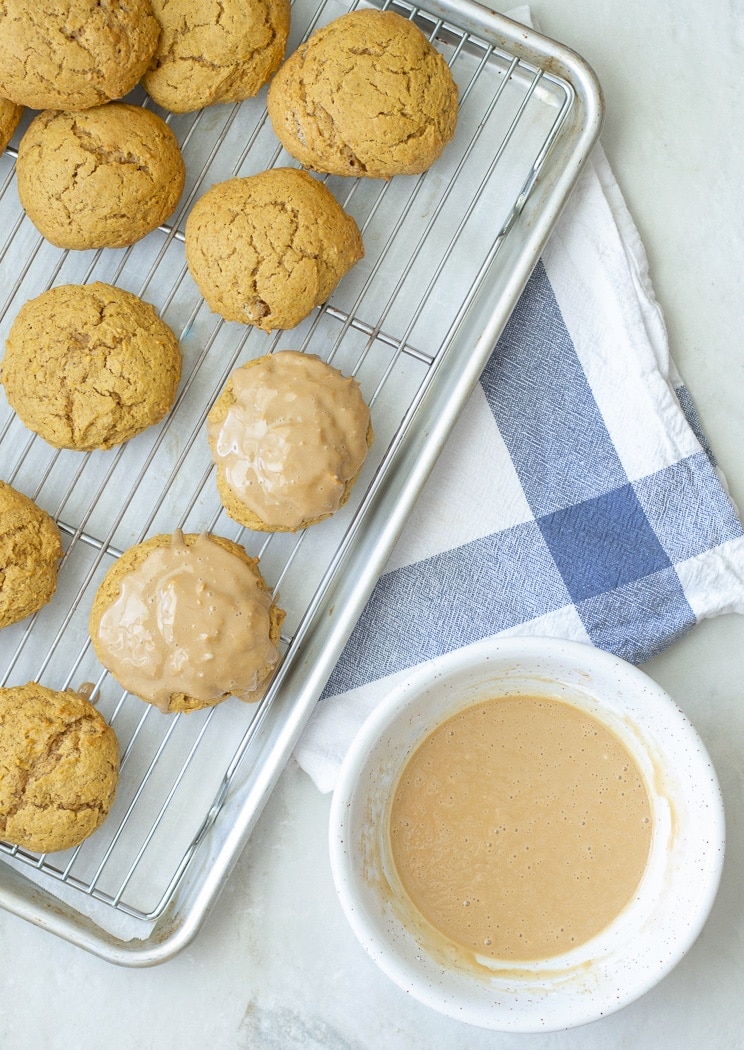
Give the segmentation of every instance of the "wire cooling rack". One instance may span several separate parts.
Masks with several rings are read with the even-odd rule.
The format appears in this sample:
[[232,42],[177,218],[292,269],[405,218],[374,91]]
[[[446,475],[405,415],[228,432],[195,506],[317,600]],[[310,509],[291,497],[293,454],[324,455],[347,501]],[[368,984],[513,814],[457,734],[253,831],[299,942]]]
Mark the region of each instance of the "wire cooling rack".
[[[265,111],[265,92],[241,104],[166,117],[181,144],[188,174],[184,195],[171,221],[129,249],[74,253],[55,249],[41,238],[19,207],[13,166],[28,114],[0,163],[0,338],[2,344],[21,305],[55,284],[107,281],[150,300],[181,339],[185,367],[176,405],[167,420],[112,451],[82,454],[54,449],[24,428],[0,395],[0,477],[33,498],[59,521],[65,550],[57,593],[43,611],[0,633],[0,686],[36,680],[58,690],[93,682],[98,707],[117,732],[122,752],[121,788],[105,825],[75,851],[39,856],[1,844],[0,902],[4,907],[113,962],[144,966],[164,960],[188,943],[204,920],[285,764],[416,497],[517,299],[602,124],[600,95],[592,73],[574,53],[467,0],[430,3],[426,10],[395,0],[386,6],[415,21],[445,55],[460,89],[460,114],[455,140],[425,176],[377,180],[329,178],[326,183],[362,230],[366,254],[325,305],[292,332],[269,334],[218,319],[203,303],[184,263],[183,226],[192,203],[215,182],[294,162],[279,148]],[[282,637],[283,659],[271,689],[258,706],[232,699],[207,711],[169,717],[123,691],[95,660],[86,631],[91,602],[104,573],[122,551],[152,534],[209,531],[240,541],[259,562],[287,614]],[[262,535],[242,530],[220,509],[205,432],[206,413],[235,366],[282,347],[316,353],[359,381],[372,411],[376,442],[348,504],[334,518],[301,534]],[[289,52],[315,29],[349,9],[335,0],[294,0]]]

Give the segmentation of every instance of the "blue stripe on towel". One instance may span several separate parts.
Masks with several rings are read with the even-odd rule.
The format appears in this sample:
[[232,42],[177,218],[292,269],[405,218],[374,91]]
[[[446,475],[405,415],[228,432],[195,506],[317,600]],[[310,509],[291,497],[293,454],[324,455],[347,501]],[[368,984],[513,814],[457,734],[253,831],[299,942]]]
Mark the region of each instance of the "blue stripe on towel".
[[528,522],[388,573],[380,578],[325,688],[324,696],[335,695],[493,634],[567,604],[570,598],[536,524]]
[[582,369],[543,266],[538,264],[483,374],[481,384],[535,519],[385,574],[378,583],[323,693],[334,696],[464,645],[573,604],[593,643],[638,663],[663,649],[695,623],[694,616],[674,566],[743,532],[705,451],[639,481],[629,482]]

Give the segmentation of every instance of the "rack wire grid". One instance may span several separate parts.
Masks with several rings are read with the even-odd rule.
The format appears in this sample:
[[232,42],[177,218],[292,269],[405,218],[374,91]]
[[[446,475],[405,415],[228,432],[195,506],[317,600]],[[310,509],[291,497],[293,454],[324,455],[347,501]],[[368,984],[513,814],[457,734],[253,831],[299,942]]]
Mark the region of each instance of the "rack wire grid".
[[[0,904],[111,961],[144,966],[170,957],[195,935],[241,850],[314,705],[417,495],[490,353],[600,130],[602,99],[590,69],[572,51],[465,0],[419,7],[397,0],[384,5],[415,21],[448,60],[460,90],[457,136],[425,175],[384,180],[327,178],[327,185],[361,228],[366,253],[329,300],[295,330],[270,334],[219,319],[202,301],[185,265],[183,226],[192,203],[215,182],[294,162],[279,147],[266,113],[265,96],[184,115],[162,114],[176,133],[186,162],[187,185],[172,220],[128,249],[74,252],[55,249],[40,236],[19,206],[13,166],[27,116],[0,162],[0,335],[3,343],[20,305],[56,284],[103,281],[126,288],[152,303],[180,338],[185,365],[176,404],[166,420],[112,451],[84,453],[54,449],[26,429],[0,397],[0,476],[48,510],[58,522],[65,547],[57,592],[44,610],[0,634],[0,686],[36,680],[58,690],[94,683],[96,705],[117,732],[122,754],[120,785],[114,807],[103,827],[75,850],[42,856],[2,843]],[[92,598],[106,571],[125,549],[151,535],[178,530],[226,535],[260,558],[261,569],[287,613],[282,636],[283,661],[263,702],[251,706],[232,699],[208,710],[168,716],[124,691],[97,663],[86,631]],[[372,412],[376,441],[349,503],[331,519],[300,534],[260,535],[241,529],[225,515],[218,499],[205,432],[206,414],[235,366],[282,347],[315,353],[358,380]],[[288,53],[317,28],[349,9],[335,0],[294,0]],[[135,92],[129,100],[152,105],[144,94]]]

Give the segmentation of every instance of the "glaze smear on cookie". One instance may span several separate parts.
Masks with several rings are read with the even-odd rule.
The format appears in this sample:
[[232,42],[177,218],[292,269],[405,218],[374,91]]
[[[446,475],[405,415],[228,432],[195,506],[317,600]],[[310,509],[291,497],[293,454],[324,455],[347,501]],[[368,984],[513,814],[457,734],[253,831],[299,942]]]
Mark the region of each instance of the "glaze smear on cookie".
[[316,356],[288,350],[261,357],[235,370],[208,417],[208,438],[216,466],[218,491],[227,512],[242,524],[260,531],[294,531],[322,521],[337,511],[346,500],[366,458],[373,437],[369,411],[357,383]]
[[186,711],[214,705],[232,695],[251,703],[261,698],[279,658],[278,640],[283,613],[277,608],[254,560],[239,545],[218,536],[176,533],[172,536],[160,535],[129,549],[111,568],[97,592],[91,613],[90,632],[95,651],[103,664],[126,689],[165,712]]

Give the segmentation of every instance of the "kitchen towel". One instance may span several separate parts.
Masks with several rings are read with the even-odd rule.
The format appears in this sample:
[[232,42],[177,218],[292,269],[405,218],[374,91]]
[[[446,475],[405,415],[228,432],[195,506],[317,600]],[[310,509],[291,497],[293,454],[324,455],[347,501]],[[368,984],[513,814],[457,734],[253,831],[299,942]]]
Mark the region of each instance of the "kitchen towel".
[[331,790],[348,745],[367,714],[414,666],[436,656],[498,634],[551,635],[586,641],[638,664],[663,650],[705,617],[744,610],[744,530],[697,421],[691,401],[670,357],[664,322],[651,285],[644,249],[602,150],[593,153],[529,281],[348,642],[294,754],[321,791]]

